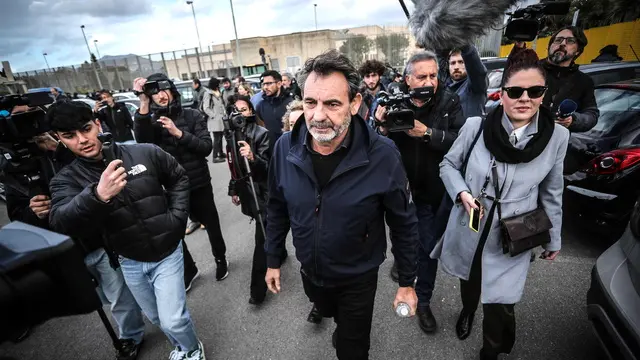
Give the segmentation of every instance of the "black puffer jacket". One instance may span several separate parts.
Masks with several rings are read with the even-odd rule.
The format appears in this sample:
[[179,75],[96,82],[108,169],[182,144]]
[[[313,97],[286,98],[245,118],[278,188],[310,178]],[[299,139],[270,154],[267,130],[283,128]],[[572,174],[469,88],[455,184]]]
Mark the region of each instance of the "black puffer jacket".
[[174,121],[175,126],[183,132],[183,136],[179,139],[173,136],[157,122],[151,112],[145,115],[135,113],[135,135],[138,143],[151,143],[159,146],[174,157],[185,169],[190,181],[191,189],[199,188],[210,184],[211,179],[206,157],[212,152],[212,140],[207,128],[207,122],[202,113],[196,110],[186,108],[180,110],[177,114],[168,116]]
[[107,204],[96,198],[95,189],[106,166],[106,162],[79,158],[64,168],[55,176],[50,185],[52,196],[52,209],[50,215],[50,225],[55,230],[73,237],[96,239],[105,239],[112,250],[119,255],[138,261],[158,262],[173,252],[183,237],[188,215],[189,201],[189,182],[185,171],[174,158],[155,145],[140,144],[114,146],[115,157],[123,160],[122,165],[128,173],[126,186],[122,192]]
[[[266,205],[268,197],[267,180],[268,167],[271,156],[271,150],[269,142],[268,130],[252,121],[247,125],[242,136],[246,142],[250,145],[251,149],[254,154],[254,160],[249,162],[260,209],[264,216],[266,209]],[[246,166],[243,158],[240,158],[237,164],[240,169],[236,168],[235,175],[229,182],[229,196],[238,195],[241,201],[241,209],[243,214],[256,218],[258,214],[249,181],[246,177]],[[230,147],[231,140],[227,139],[227,147],[228,151],[232,150]]]
[[103,126],[103,131],[111,133],[115,142],[122,142],[134,140],[133,133],[132,135],[133,123],[129,111],[124,103],[115,102],[113,107],[107,106],[99,110],[96,115]]
[[390,133],[389,137],[394,141],[400,151],[414,198],[437,207],[441,202],[445,189],[439,175],[439,165],[457,137],[459,130],[465,121],[458,95],[442,86],[438,86],[434,100],[420,108],[408,104],[415,112],[416,119],[432,129],[432,135],[430,141],[425,142],[422,138],[413,138],[403,132]]

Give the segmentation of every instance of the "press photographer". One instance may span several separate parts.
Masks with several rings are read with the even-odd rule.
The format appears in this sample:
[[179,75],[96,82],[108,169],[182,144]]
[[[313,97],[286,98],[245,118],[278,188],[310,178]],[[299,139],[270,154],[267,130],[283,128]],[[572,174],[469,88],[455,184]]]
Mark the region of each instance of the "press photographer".
[[[45,114],[42,104],[40,106],[18,105],[11,110],[11,116],[2,118],[0,150],[3,154],[3,182],[5,186],[7,210],[11,221],[20,221],[44,229],[49,229],[49,214],[51,206],[49,183],[55,174],[75,160],[74,154],[48,132],[50,123]],[[87,268],[99,285],[96,290],[103,304],[110,305],[112,315],[118,327],[121,341],[115,359],[136,359],[144,331],[144,324],[140,310],[124,281],[121,271],[111,266],[109,257],[105,251],[101,237],[94,238],[75,238],[74,242],[82,252]],[[9,104],[7,98],[3,103],[9,107],[29,100],[13,96],[14,104]],[[80,104],[91,112],[90,108],[82,103],[75,103]]]
[[[164,74],[151,74],[148,79],[138,78],[134,80],[134,90],[139,94],[140,108],[134,117],[136,138],[139,143],[151,143],[159,146],[174,157],[186,171],[190,182],[190,194],[189,213],[191,220],[205,224],[216,265],[216,280],[220,281],[228,277],[228,262],[226,258],[226,246],[222,235],[218,213],[215,203],[208,164],[207,157],[212,151],[212,139],[207,127],[207,121],[200,111],[181,107],[180,95],[175,86]],[[185,242],[183,242],[185,265],[185,285],[188,289],[199,273]]]
[[[423,51],[413,55],[408,61],[405,71],[406,85],[401,85],[402,102],[393,101],[392,108],[387,101],[380,100],[375,115],[376,119],[380,124],[379,131],[394,141],[400,152],[407,174],[417,214],[420,243],[418,250],[418,278],[416,288],[418,299],[417,313],[422,330],[429,333],[437,331],[437,324],[429,305],[434,287],[438,261],[430,259],[429,255],[436,242],[433,226],[436,213],[444,194],[444,186],[439,176],[439,164],[457,137],[459,130],[465,122],[458,96],[438,81],[438,61],[436,55],[429,51]],[[392,278],[395,271],[392,267]]]
[[131,293],[150,321],[162,329],[173,346],[172,359],[204,360],[203,346],[197,337],[186,303],[186,295],[183,276],[183,254],[181,245],[188,214],[189,196],[189,180],[185,171],[174,158],[154,145],[112,145],[107,138],[100,136],[101,128],[88,106],[77,102],[58,102],[48,109],[51,127],[63,144],[78,157],[63,169],[51,180],[52,207],[50,217],[51,227],[57,231],[78,238],[99,239],[105,242],[117,256],[122,274]]
[[249,304],[260,305],[265,299],[267,288],[264,280],[267,268],[264,246],[265,238],[266,204],[268,196],[267,189],[267,173],[271,150],[269,146],[268,130],[256,123],[256,117],[254,108],[248,96],[241,96],[236,94],[230,99],[234,109],[224,120],[229,167],[231,172],[231,179],[229,183],[229,195],[236,206],[241,206],[242,213],[256,220],[255,239],[255,244],[251,274],[250,293]]

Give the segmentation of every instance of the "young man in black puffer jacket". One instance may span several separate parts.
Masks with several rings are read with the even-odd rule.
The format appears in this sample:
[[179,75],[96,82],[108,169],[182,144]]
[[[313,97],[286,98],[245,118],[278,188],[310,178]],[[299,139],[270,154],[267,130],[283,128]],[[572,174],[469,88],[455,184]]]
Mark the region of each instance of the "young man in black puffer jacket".
[[118,257],[124,279],[136,301],[151,322],[162,328],[174,347],[171,358],[180,359],[204,359],[204,351],[186,306],[186,293],[184,285],[184,264],[181,244],[189,206],[189,180],[185,171],[173,157],[154,145],[114,145],[109,152],[98,138],[101,129],[91,110],[80,102],[61,102],[53,105],[48,111],[51,126],[63,144],[78,157],[54,176],[50,184],[51,200],[50,223],[52,229],[75,238],[103,240]]
[[[222,235],[219,218],[214,198],[207,158],[212,150],[212,140],[207,128],[207,121],[199,111],[181,107],[180,95],[175,86],[164,74],[152,74],[148,79],[138,78],[134,81],[134,91],[140,92],[140,107],[134,118],[134,131],[138,143],[151,143],[159,146],[174,157],[186,170],[190,183],[190,218],[205,225],[217,267],[216,278],[219,282],[228,276],[228,262],[226,258],[226,246]],[[199,272],[185,246],[185,281],[188,289]],[[144,84],[148,81],[168,82],[170,89],[161,90],[154,94],[142,94]]]

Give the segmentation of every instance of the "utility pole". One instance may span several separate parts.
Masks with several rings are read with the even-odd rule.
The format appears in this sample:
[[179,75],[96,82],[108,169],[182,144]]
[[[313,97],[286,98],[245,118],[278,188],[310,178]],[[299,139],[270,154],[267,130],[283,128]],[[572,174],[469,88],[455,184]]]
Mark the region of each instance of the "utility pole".
[[197,36],[199,45],[200,53],[204,52],[203,51],[199,34],[195,11],[194,8],[193,1],[187,1],[185,2],[189,5],[191,5],[192,11],[193,16],[196,29]]
[[315,24],[315,28],[316,32],[318,30],[317,15],[317,4],[314,4],[314,12]]
[[90,59],[91,65],[94,71],[99,88],[101,89],[103,88],[96,66],[97,65],[92,62],[91,61],[91,55],[92,55],[87,38],[84,30],[85,26],[81,24],[81,28],[87,49],[90,55]]
[[97,43],[98,43],[98,40],[94,40],[94,45],[97,53],[98,59],[97,57],[98,61],[101,57],[101,55],[100,55]]
[[231,8],[233,22],[235,35],[236,49],[239,64],[240,68],[240,75],[243,76],[243,70],[242,59],[240,51],[240,47],[237,32],[236,24],[233,6],[233,0],[230,0],[230,4]]

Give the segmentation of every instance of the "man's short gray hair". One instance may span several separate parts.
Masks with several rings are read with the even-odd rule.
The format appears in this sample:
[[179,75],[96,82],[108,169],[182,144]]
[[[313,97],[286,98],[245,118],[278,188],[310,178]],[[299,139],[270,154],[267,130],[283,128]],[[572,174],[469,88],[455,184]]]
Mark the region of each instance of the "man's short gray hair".
[[349,87],[349,101],[353,100],[358,92],[359,86],[361,80],[357,70],[350,60],[344,55],[334,49],[332,49],[306,61],[299,74],[297,80],[304,97],[304,91],[305,83],[309,75],[313,72],[321,76],[327,76],[333,73],[338,72],[345,76]]
[[290,80],[294,78],[291,73],[287,72],[281,72],[281,76],[287,76]]
[[427,50],[421,51],[414,54],[410,57],[405,68],[405,75],[413,74],[414,66],[415,63],[423,61],[431,61],[429,60],[435,61],[438,72],[439,70],[439,64],[437,56],[434,52]]

